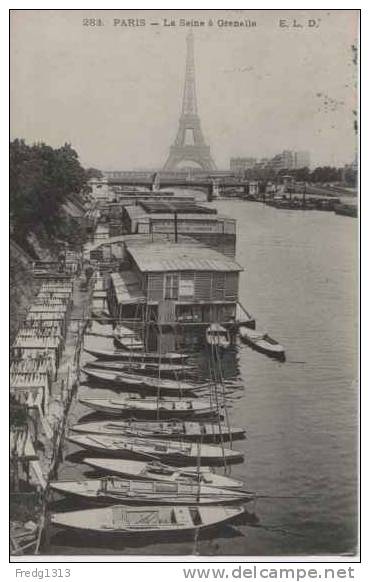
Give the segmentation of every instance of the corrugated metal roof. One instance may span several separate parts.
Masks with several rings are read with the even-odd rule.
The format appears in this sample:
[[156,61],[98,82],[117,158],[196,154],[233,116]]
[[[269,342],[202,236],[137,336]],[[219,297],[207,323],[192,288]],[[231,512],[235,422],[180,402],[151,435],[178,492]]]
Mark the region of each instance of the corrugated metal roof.
[[242,271],[243,269],[239,264],[222,254],[212,249],[198,246],[174,244],[153,243],[143,246],[127,245],[128,250],[142,272],[183,271],[208,271],[233,272]]

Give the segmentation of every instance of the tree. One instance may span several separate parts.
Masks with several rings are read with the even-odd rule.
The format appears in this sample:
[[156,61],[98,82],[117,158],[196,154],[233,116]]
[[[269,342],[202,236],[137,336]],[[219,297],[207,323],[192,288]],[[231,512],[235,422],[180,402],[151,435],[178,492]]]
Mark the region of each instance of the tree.
[[48,234],[56,234],[63,220],[62,207],[68,195],[80,192],[87,181],[86,173],[79,162],[77,152],[67,143],[62,147],[55,149],[43,143],[37,143],[30,146],[23,140],[15,139],[10,145],[10,208],[12,229],[18,238],[24,239],[30,230],[36,232],[43,228]]
[[94,168],[89,168],[85,170],[87,180],[89,180],[93,178],[99,179],[103,177],[103,173],[99,170]]

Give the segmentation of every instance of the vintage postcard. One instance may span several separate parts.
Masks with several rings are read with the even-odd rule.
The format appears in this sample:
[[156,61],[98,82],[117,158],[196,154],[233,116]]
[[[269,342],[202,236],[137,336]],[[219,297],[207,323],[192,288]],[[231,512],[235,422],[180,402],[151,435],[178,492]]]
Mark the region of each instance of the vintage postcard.
[[359,554],[358,517],[358,90],[359,10],[37,10],[10,10],[11,136],[10,157],[10,560],[75,559],[129,560],[137,557],[280,558],[287,556],[308,560],[310,556],[354,559]]

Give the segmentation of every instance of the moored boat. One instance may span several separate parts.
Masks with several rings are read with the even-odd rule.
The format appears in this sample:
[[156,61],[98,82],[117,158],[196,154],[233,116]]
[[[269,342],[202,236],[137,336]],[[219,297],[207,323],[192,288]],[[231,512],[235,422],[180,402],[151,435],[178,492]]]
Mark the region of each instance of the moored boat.
[[258,331],[249,329],[243,326],[240,326],[239,329],[240,338],[254,349],[271,357],[273,357],[281,360],[285,360],[285,351],[283,347],[275,340],[265,333],[258,332]]
[[183,364],[173,364],[167,363],[145,362],[119,361],[109,360],[96,360],[89,363],[89,367],[106,369],[111,370],[115,370],[121,372],[137,374],[154,375],[161,377],[173,376],[177,377],[183,374],[190,374],[195,370],[194,366]]
[[189,356],[190,354],[173,352],[162,353],[156,352],[130,352],[122,350],[99,350],[87,348],[85,346],[84,351],[97,358],[102,358],[108,360],[118,360],[134,362],[158,362],[162,363],[167,362],[172,363],[185,361]]
[[224,349],[229,347],[231,343],[229,331],[221,325],[217,323],[214,323],[207,327],[206,332],[206,342],[211,346],[216,346]]
[[197,390],[207,387],[207,383],[201,384],[197,384],[180,380],[151,377],[137,374],[131,374],[124,372],[118,372],[114,370],[103,369],[92,367],[87,364],[82,370],[86,375],[95,380],[113,385],[133,386],[137,388],[141,388],[157,392],[160,390],[172,392],[191,393]]
[[336,205],[335,206],[335,213],[339,215],[354,217],[357,217],[358,213],[357,206],[356,204],[350,204],[340,203]]
[[195,464],[200,461],[216,463],[231,462],[243,459],[243,453],[232,449],[202,443],[180,442],[176,442],[153,439],[146,439],[135,437],[122,437],[89,433],[89,434],[71,434],[67,437],[69,441],[82,447],[94,450],[112,456],[135,457],[169,461],[176,463],[182,462],[183,463]]
[[107,534],[137,534],[167,532],[173,533],[178,532],[191,531],[208,527],[233,519],[245,512],[242,506],[167,506],[156,506],[148,508],[137,506],[114,505],[108,507],[56,513],[50,515],[51,524],[62,527]]
[[220,440],[220,434],[224,441],[229,439],[231,434],[232,439],[243,438],[245,434],[245,430],[240,428],[230,427],[218,423],[182,421],[160,421],[108,420],[106,421],[100,421],[80,423],[72,426],[71,430],[75,432],[84,433],[91,433],[124,436],[131,436],[155,438],[168,438],[190,440],[197,440],[201,438],[203,442],[213,440]]
[[59,493],[79,496],[88,499],[92,499],[97,501],[123,503],[179,505],[196,504],[212,504],[246,502],[256,497],[251,493],[237,490],[209,487],[201,483],[187,483],[175,481],[139,480],[124,479],[119,477],[110,476],[97,479],[87,479],[75,481],[64,480],[58,481],[51,481],[49,485],[51,489]]
[[136,397],[131,394],[129,395],[122,395],[116,398],[112,397],[104,398],[78,398],[81,403],[96,411],[106,413],[111,415],[134,414],[147,414],[157,416],[177,416],[188,417],[191,415],[215,415],[215,409],[210,403],[208,399],[199,398],[193,399],[186,399],[147,397]]
[[243,481],[231,478],[213,471],[210,467],[202,465],[195,467],[175,467],[155,461],[146,462],[134,460],[130,460],[109,458],[89,458],[83,460],[84,463],[98,470],[102,470],[110,474],[116,474],[142,480],[149,480],[191,483],[202,483],[210,487],[215,487],[241,489],[244,485]]

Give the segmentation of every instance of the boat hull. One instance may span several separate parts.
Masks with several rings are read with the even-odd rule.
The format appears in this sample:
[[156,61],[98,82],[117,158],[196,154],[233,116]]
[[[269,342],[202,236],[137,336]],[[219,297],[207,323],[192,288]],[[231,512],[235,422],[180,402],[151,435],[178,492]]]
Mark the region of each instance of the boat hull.
[[181,408],[173,407],[164,403],[151,407],[143,405],[136,405],[134,401],[126,404],[114,404],[109,402],[108,399],[91,399],[89,400],[80,398],[80,402],[84,405],[94,410],[108,415],[121,416],[125,417],[129,416],[142,417],[148,417],[153,419],[178,417],[179,418],[200,417],[215,417],[215,411],[213,407],[206,405],[203,407]]
[[83,462],[97,470],[130,478],[145,480],[168,481],[175,482],[196,483],[200,482],[210,487],[233,489],[243,489],[244,485],[243,481],[215,473],[211,468],[203,465],[195,468],[189,467],[173,467],[161,463],[137,461],[138,460],[130,461],[121,459],[85,458]]
[[[182,511],[179,507],[173,509],[174,519],[169,512],[172,506],[156,506],[151,509],[152,515],[155,516],[155,510],[160,511],[163,519],[153,519],[152,524],[147,516],[151,515],[140,506],[131,506],[118,505],[105,508],[89,509],[51,514],[50,523],[58,527],[75,529],[108,535],[138,534],[179,533],[211,527],[227,521],[231,521],[244,512],[244,508],[240,506],[209,506],[205,507],[191,506],[185,506]],[[144,514],[146,525],[142,526],[138,521],[138,514]]]
[[144,374],[149,376],[172,377],[178,377],[184,374],[194,374],[195,367],[182,364],[161,364],[148,362],[144,364],[132,362],[120,362],[112,360],[105,361],[97,360],[89,363],[89,368],[98,368],[110,370],[115,370],[119,372],[133,374]]
[[206,505],[231,504],[250,501],[256,497],[252,494],[242,491],[209,487],[200,483],[189,484],[177,482],[130,480],[113,477],[75,481],[52,481],[49,485],[52,490],[60,494],[76,496],[87,500],[105,503],[109,502],[134,504],[177,505]]
[[219,441],[222,435],[222,440],[226,441],[230,439],[230,433],[232,439],[245,438],[245,430],[238,428],[230,428],[230,432],[226,426],[221,426],[221,432],[218,423],[211,423],[163,421],[157,422],[113,421],[98,421],[96,422],[83,423],[71,426],[71,430],[75,432],[103,434],[121,436],[129,436],[180,440],[197,440],[202,439],[202,442],[215,441]]
[[120,350],[96,350],[84,347],[84,351],[97,358],[101,358],[113,360],[138,361],[139,362],[169,362],[167,363],[184,362],[190,355],[173,352],[161,354],[154,352],[131,352]]
[[81,369],[86,375],[94,381],[106,384],[110,387],[113,385],[117,386],[117,389],[122,386],[124,387],[129,386],[139,391],[143,391],[157,394],[159,390],[162,393],[169,393],[192,394],[196,391],[205,387],[204,385],[197,385],[174,380],[169,380],[147,377],[136,374],[121,373],[113,370],[106,370],[87,366]]
[[214,464],[219,464],[237,462],[243,460],[243,455],[241,452],[214,446],[206,445],[189,445],[189,447],[176,447],[174,443],[167,445],[165,442],[152,440],[149,442],[144,439],[117,438],[105,436],[100,436],[95,438],[95,435],[71,435],[66,438],[71,442],[79,446],[113,457],[153,459],[168,462],[175,464],[183,464],[196,465],[199,461]]
[[241,340],[250,347],[254,350],[258,352],[281,361],[285,361],[286,357],[284,348],[278,344],[274,347],[272,346],[270,347],[266,341],[262,343],[255,340],[246,333],[241,332],[240,335]]

